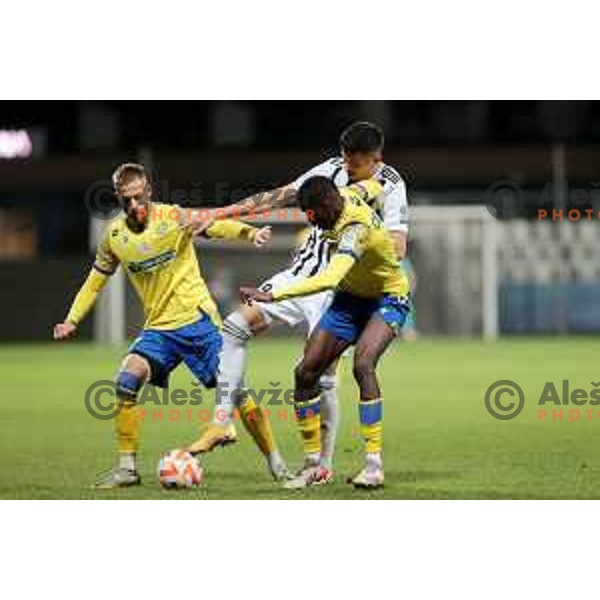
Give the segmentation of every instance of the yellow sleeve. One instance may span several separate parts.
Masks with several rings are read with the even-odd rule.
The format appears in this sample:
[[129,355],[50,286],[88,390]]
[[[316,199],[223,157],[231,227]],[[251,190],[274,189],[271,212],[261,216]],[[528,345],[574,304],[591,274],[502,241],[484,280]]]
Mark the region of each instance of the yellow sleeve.
[[106,228],[98,246],[94,262],[94,266],[96,270],[105,275],[112,275],[117,269],[119,265],[119,260],[112,251],[110,247],[110,237],[116,233],[116,230],[109,226]]
[[332,289],[336,287],[356,262],[356,258],[350,254],[342,253],[336,253],[332,258],[326,270],[315,276],[304,279],[297,283],[274,291],[273,296],[273,301],[281,301],[296,297],[309,295]]
[[77,325],[87,314],[94,304],[99,293],[108,281],[109,277],[107,274],[100,272],[97,268],[93,267],[83,285],[80,289],[74,301],[66,318],[66,322]]
[[347,197],[360,199],[368,203],[383,194],[383,188],[380,183],[372,179],[363,180],[343,188],[343,195]]
[[217,238],[229,240],[233,240],[240,239],[249,241],[253,241],[258,229],[250,225],[231,219],[222,219],[216,221],[205,230],[204,235],[209,238]]

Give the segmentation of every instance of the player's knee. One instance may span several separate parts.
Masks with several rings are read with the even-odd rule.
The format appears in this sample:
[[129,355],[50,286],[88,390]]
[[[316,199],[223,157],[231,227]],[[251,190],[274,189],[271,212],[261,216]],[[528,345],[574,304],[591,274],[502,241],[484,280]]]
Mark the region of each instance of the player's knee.
[[318,382],[320,373],[312,367],[310,363],[303,361],[301,361],[296,367],[294,372],[296,388],[299,389],[307,389],[314,388]]
[[117,394],[126,400],[135,401],[140,389],[144,382],[145,378],[136,373],[124,370],[122,370],[117,374],[116,381]]
[[139,354],[132,352],[125,357],[120,367],[120,371],[126,371],[135,375],[144,380],[150,377],[150,365],[147,358]]
[[140,389],[144,383],[150,376],[150,366],[148,360],[143,356],[132,353],[126,356],[116,377],[116,390],[118,395],[135,401]]
[[300,361],[296,366],[294,370],[294,378],[297,388],[302,386],[303,382],[307,379],[308,373],[304,363]]
[[244,315],[240,311],[236,311],[228,316],[223,322],[222,333],[225,344],[226,343],[245,344],[253,335],[253,331],[249,322]]
[[366,356],[355,356],[353,368],[353,374],[355,379],[359,384],[364,381],[375,375],[375,362],[372,357]]
[[256,335],[264,331],[269,327],[271,320],[267,314],[263,312],[257,303],[253,303],[252,305],[241,305],[233,314],[237,315],[237,317],[243,319],[247,326],[250,330],[252,335]]

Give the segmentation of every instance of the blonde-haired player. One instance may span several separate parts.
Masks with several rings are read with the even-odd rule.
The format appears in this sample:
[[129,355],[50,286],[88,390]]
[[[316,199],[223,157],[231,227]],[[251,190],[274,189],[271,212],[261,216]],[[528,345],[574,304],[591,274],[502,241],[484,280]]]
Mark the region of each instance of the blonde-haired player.
[[[54,327],[54,338],[58,340],[68,339],[74,335],[79,324],[92,307],[99,293],[117,269],[121,265],[142,302],[146,318],[142,333],[133,343],[123,361],[115,381],[118,399],[122,407],[115,420],[119,456],[118,465],[95,483],[98,488],[124,487],[140,483],[136,457],[139,439],[139,422],[136,409],[136,399],[141,386],[146,382],[166,388],[170,374],[182,361],[207,388],[214,388],[222,343],[218,311],[202,277],[193,243],[194,234],[210,238],[243,239],[259,247],[268,242],[271,234],[268,227],[259,229],[231,220],[203,221],[192,211],[152,201],[152,190],[144,166],[133,163],[126,163],[117,168],[113,176],[114,187],[125,212],[108,224],[101,239],[93,265],[85,282],[79,291],[65,320]],[[260,422],[259,415],[254,414],[254,422]]]

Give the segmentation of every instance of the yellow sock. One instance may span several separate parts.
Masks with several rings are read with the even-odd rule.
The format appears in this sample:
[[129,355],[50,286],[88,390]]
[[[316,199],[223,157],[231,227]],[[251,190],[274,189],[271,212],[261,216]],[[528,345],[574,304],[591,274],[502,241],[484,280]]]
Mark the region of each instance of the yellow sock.
[[321,440],[320,429],[321,425],[320,410],[320,397],[304,402],[297,402],[296,407],[299,427],[303,442],[303,446],[305,455],[320,455],[321,451]]
[[360,401],[359,405],[360,431],[365,444],[365,452],[369,454],[382,452],[382,416],[383,400],[380,398],[375,400]]
[[136,402],[126,399],[120,398],[119,401],[123,403],[123,407],[119,414],[115,417],[115,424],[117,436],[118,447],[119,453],[133,453],[137,452],[139,441],[139,431],[140,427],[139,423],[137,406]]
[[260,406],[256,404],[253,398],[248,395],[239,408],[242,420],[246,429],[252,437],[263,454],[268,455],[275,451],[277,448],[270,422],[265,416]]

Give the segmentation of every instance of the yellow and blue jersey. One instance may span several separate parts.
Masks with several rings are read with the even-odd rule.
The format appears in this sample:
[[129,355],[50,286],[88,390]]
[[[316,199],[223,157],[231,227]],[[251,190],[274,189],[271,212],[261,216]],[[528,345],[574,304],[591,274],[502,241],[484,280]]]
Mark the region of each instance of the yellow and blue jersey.
[[295,297],[308,295],[335,288],[369,300],[387,294],[399,296],[407,296],[410,288],[408,280],[398,263],[392,238],[384,227],[380,218],[364,201],[368,198],[381,193],[381,185],[371,179],[341,189],[340,193],[344,199],[342,211],[335,224],[330,230],[324,230],[323,236],[331,243],[335,253],[325,271],[279,290],[273,293],[274,301],[280,301]]
[[343,211],[332,230],[326,234],[333,243],[337,253],[350,255],[357,260],[340,282],[339,289],[364,298],[374,298],[384,294],[403,296],[407,295],[410,289],[409,281],[401,267],[399,267],[394,244],[379,215],[368,206],[367,201],[381,194],[381,184],[372,180],[367,180],[341,189],[340,193],[345,200]]
[[[99,244],[94,264],[95,269],[106,275],[112,274],[121,265],[140,299],[146,316],[144,328],[162,330],[176,329],[197,321],[201,311],[217,324],[221,322],[216,305],[209,292],[201,272],[192,240],[191,228],[183,223],[181,217],[184,211],[175,205],[150,204],[147,225],[143,231],[136,233],[128,227],[125,215],[120,216],[108,225]],[[205,233],[209,237],[237,238],[250,237],[256,229],[236,221],[216,221]]]
[[[219,314],[201,273],[192,239],[192,229],[181,208],[177,206],[149,203],[148,216],[144,229],[138,232],[131,230],[124,214],[107,225],[98,247],[93,267],[86,281],[77,295],[66,318],[67,322],[78,324],[92,307],[98,294],[120,264],[141,300],[146,317],[144,329],[128,350],[146,358],[150,365],[150,383],[163,387],[167,386],[170,372],[183,361],[207,388],[215,385],[222,343]],[[221,220],[211,224],[203,233],[206,237],[253,240],[257,230],[252,226],[229,220]]]
[[340,189],[344,201],[342,211],[334,226],[324,232],[324,236],[333,246],[335,253],[325,271],[273,292],[273,301],[279,301],[321,292],[330,289],[336,289],[332,303],[317,327],[329,331],[339,338],[354,344],[374,314],[378,314],[397,333],[403,325],[410,307],[410,285],[408,279],[398,263],[392,238],[385,228],[379,216],[364,202],[381,193],[381,185],[372,179]]

